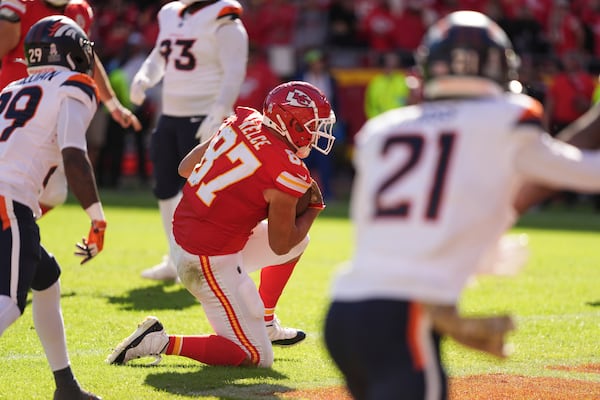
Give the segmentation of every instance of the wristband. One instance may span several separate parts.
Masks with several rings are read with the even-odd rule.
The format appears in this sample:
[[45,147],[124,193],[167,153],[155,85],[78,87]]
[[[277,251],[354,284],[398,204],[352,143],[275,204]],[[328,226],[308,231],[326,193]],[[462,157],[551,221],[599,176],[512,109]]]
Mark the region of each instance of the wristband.
[[114,97],[111,97],[111,98],[103,102],[108,111],[111,113],[117,109],[117,103]]
[[308,205],[308,208],[318,209],[321,210],[325,209],[326,205],[323,203],[312,203]]
[[95,202],[87,208],[86,207],[85,211],[93,222],[95,220],[100,221],[104,221],[105,219],[104,213],[103,211],[102,204],[99,202]]

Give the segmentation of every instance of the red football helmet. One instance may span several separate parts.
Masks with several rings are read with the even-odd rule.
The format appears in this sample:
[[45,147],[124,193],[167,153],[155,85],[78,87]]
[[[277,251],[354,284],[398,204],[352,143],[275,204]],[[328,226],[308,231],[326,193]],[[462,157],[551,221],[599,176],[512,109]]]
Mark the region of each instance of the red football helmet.
[[271,90],[265,100],[263,107],[263,124],[279,133],[286,138],[295,146],[297,155],[301,158],[307,157],[311,149],[315,148],[323,154],[328,154],[331,150],[335,138],[331,132],[336,119],[328,101],[322,92],[314,86],[306,82],[300,81],[292,81],[280,85]]

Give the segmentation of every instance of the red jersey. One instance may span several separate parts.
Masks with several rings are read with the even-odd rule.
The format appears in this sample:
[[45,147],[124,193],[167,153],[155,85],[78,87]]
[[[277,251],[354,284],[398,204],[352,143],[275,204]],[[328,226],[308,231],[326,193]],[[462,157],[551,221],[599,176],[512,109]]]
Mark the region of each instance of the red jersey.
[[578,102],[577,99],[581,98],[583,104],[591,104],[596,84],[595,78],[586,72],[579,73],[570,75],[565,73],[558,74],[554,79],[548,91],[547,95],[553,98],[555,103],[553,117],[554,121],[562,123],[570,123],[582,115],[588,109],[582,106],[577,107]]
[[305,164],[287,145],[262,126],[262,114],[252,108],[238,107],[235,114],[211,142],[201,162],[197,164],[184,186],[182,199],[175,212],[173,222],[173,231],[176,242],[189,253],[210,256],[232,254],[242,250],[256,225],[268,216],[268,204],[263,195],[265,190],[275,188],[299,198],[310,187],[311,177]]
[[[20,39],[18,45],[6,54],[2,59],[2,67],[0,70],[0,90],[9,83],[27,76],[26,66],[24,52],[24,40],[28,31],[34,23],[43,18],[52,15],[61,15],[61,13],[55,9],[50,7],[42,0],[10,0],[0,2],[0,8],[7,8],[18,15],[20,19]],[[94,12],[86,0],[71,0],[65,8],[64,15],[72,19],[89,35]]]

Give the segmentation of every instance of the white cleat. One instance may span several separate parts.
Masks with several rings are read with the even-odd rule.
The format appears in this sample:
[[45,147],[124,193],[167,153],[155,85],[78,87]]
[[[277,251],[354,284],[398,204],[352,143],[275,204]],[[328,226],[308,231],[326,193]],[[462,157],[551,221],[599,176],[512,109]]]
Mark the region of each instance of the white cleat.
[[293,345],[300,342],[305,339],[306,335],[303,331],[292,328],[282,327],[277,317],[273,317],[275,318],[271,321],[267,322],[266,327],[269,339],[273,345],[286,346]]
[[161,360],[161,355],[166,349],[169,342],[168,336],[164,330],[163,326],[156,317],[148,316],[138,327],[136,331],[120,343],[111,354],[107,357],[106,362],[110,364],[124,364],[133,359],[150,356],[154,357],[155,361],[150,365],[157,365]]
[[162,281],[173,280],[178,281],[177,271],[175,265],[171,261],[168,256],[164,256],[162,262],[148,269],[142,271],[141,276],[144,278],[153,280]]

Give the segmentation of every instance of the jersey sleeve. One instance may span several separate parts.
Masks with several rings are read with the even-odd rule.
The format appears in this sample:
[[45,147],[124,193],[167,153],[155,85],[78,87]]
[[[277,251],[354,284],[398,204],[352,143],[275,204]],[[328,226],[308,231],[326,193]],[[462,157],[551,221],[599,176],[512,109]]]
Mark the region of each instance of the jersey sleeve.
[[553,138],[549,134],[545,133],[541,135],[530,136],[520,149],[516,156],[516,167],[527,179],[551,187],[556,188],[590,192],[600,190],[600,152],[584,151],[566,143]]
[[87,151],[86,132],[88,127],[95,112],[95,109],[91,109],[81,102],[71,97],[68,97],[62,101],[57,120],[57,139],[58,145],[61,150],[70,147],[78,148],[84,151]]
[[240,19],[243,12],[242,6],[236,1],[226,1],[220,9],[217,14],[217,21],[228,21]]
[[306,178],[308,174],[305,175],[303,174],[290,173],[289,171],[282,171],[277,177],[275,181],[278,188],[282,191],[290,194],[298,198],[302,196],[309,188],[311,183]]
[[65,97],[69,97],[79,101],[89,107],[95,110],[98,104],[99,95],[97,87],[92,78],[84,74],[72,74],[61,85],[61,92]]
[[2,0],[0,3],[0,18],[12,22],[17,22],[21,20],[26,11],[26,5],[18,0]]
[[[303,161],[299,158],[290,150],[284,150],[288,157],[279,157],[280,161],[277,166],[271,169],[275,178],[274,181],[276,188],[295,197],[301,197],[308,189],[312,183],[312,179],[308,170]],[[275,159],[275,157],[271,157],[271,159]]]
[[60,148],[73,147],[86,150],[86,131],[93,116],[97,109],[98,103],[98,90],[92,78],[87,75],[78,73],[73,73],[68,76],[60,85],[59,93],[61,101],[57,127],[58,143]]
[[541,128],[542,126],[543,106],[539,101],[532,98],[527,98],[524,102],[523,107],[517,119],[516,123],[517,127],[522,126],[533,126]]
[[231,110],[238,96],[246,74],[249,41],[247,33],[241,22],[236,20],[234,24],[228,24],[220,26],[215,35],[218,47],[218,55],[223,72],[223,76],[221,86],[218,94],[215,103],[222,105],[226,110]]

